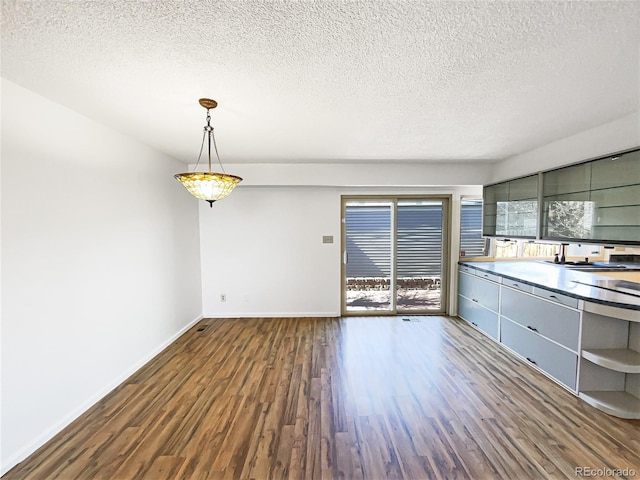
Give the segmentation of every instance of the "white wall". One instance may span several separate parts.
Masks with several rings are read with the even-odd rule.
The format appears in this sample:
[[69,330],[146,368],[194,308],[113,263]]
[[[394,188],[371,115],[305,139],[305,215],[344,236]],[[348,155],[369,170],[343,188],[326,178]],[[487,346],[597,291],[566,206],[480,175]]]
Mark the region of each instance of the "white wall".
[[528,152],[508,158],[494,165],[490,182],[495,182],[529,174],[599,157],[640,146],[640,113],[636,112],[624,117],[597,127],[540,147]]
[[[271,316],[333,316],[339,313],[340,285],[340,221],[340,198],[334,189],[289,187],[283,188],[245,188],[236,188],[234,193],[211,208],[204,201],[200,207],[203,298],[203,311],[205,316],[258,317]],[[333,235],[335,244],[322,244],[322,235]],[[226,302],[220,302],[220,294],[227,294]]]
[[[210,207],[203,201],[200,206],[203,312],[208,317],[334,316],[340,315],[340,285],[341,195],[398,194],[452,194],[453,211],[451,263],[453,269],[458,259],[460,194],[481,196],[481,184],[489,182],[492,171],[490,162],[441,162],[378,163],[292,164],[226,164],[226,172],[244,177],[243,181],[230,196]],[[334,244],[322,244],[322,235],[334,235]],[[226,302],[219,301],[222,294],[226,294]],[[454,304],[450,298],[450,311],[454,311]]]
[[[227,198],[210,207],[202,201],[200,210],[203,299],[203,314],[209,317],[340,316],[341,234],[341,195],[429,194],[452,195],[452,248],[450,260],[452,273],[458,260],[459,238],[459,204],[461,195],[481,195],[481,187],[427,187],[359,188],[343,186],[291,186],[283,187],[239,187]],[[322,244],[322,235],[333,235],[334,244]],[[454,312],[455,298],[451,294],[449,310]],[[234,167],[226,169],[231,173],[247,174]],[[411,184],[416,182],[415,177],[408,175],[404,182]],[[226,302],[220,302],[220,294],[226,294]],[[337,177],[333,183],[339,183],[346,179]],[[374,180],[384,184],[384,176]],[[323,184],[327,179],[315,178]],[[454,282],[454,275],[450,273],[450,282]]]
[[138,368],[198,318],[201,313],[199,242],[197,203],[171,175],[185,168],[172,160],[70,110],[7,81],[2,80],[2,394],[1,457],[2,473],[25,457]]

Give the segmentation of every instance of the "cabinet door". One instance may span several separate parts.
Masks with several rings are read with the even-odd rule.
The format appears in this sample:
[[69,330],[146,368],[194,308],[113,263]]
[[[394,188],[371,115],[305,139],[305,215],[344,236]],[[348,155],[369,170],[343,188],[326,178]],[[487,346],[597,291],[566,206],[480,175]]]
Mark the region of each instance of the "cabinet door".
[[497,184],[483,187],[483,197],[484,201],[488,204],[493,204],[501,202],[506,202],[509,198],[509,187],[508,182],[505,182]]
[[542,237],[546,239],[559,240],[589,240],[593,242],[604,243],[640,244],[640,150],[624,154],[543,173],[543,186],[544,208]]
[[499,303],[499,284],[464,273],[460,273],[459,278],[459,293],[475,303],[477,303],[490,310],[498,313]]
[[640,151],[636,151],[625,154],[595,161],[592,164],[591,189],[595,190],[632,185],[640,185]]
[[502,211],[508,199],[509,188],[507,182],[483,187],[483,208],[482,206],[483,217],[482,234],[488,236],[492,236],[496,235],[498,226],[498,210]]
[[[640,241],[640,183],[628,185],[616,186],[591,191],[591,203],[593,207],[593,215],[592,238],[613,241]],[[633,168],[629,167],[629,182],[636,181]],[[636,169],[640,170],[640,160],[636,160]],[[599,181],[599,185],[605,184],[610,178]],[[621,182],[625,180],[615,178]]]
[[496,230],[506,236],[533,238],[537,235],[538,215],[538,200],[522,200],[520,201],[511,201],[507,203],[504,223],[504,228],[500,229],[501,220],[499,216],[497,222],[498,226]]
[[589,239],[593,237],[592,229],[594,218],[594,206],[590,199],[590,191],[561,195],[544,197],[543,233],[543,238],[558,239]]
[[499,318],[498,314],[487,309],[472,300],[461,295],[458,295],[458,313],[461,318],[472,324],[496,340],[499,340],[498,328],[499,322]]
[[501,311],[502,315],[530,330],[555,341],[578,353],[579,346],[580,312],[562,306],[503,286],[501,298]]
[[588,191],[591,189],[591,163],[584,163],[546,172],[543,173],[543,197]]
[[577,354],[549,341],[538,335],[507,319],[501,318],[501,340],[503,344],[575,392],[577,381],[577,366],[578,358]]
[[538,196],[538,174],[509,181],[509,194],[508,198],[509,202],[527,200],[537,200]]
[[495,236],[536,237],[537,231],[538,209],[538,174],[489,186],[483,188],[483,235]]

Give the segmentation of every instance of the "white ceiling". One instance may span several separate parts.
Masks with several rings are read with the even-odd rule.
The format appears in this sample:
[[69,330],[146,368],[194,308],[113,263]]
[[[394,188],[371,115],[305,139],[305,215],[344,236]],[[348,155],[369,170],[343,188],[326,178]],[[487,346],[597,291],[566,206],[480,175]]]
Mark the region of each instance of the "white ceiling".
[[536,1],[532,2],[343,0],[311,1],[160,1],[2,0],[2,76],[140,140],[184,162],[193,164],[199,149],[206,111],[196,103],[199,97],[215,98],[220,104],[211,114],[223,163],[474,160],[499,160],[638,111],[640,103],[640,1]]

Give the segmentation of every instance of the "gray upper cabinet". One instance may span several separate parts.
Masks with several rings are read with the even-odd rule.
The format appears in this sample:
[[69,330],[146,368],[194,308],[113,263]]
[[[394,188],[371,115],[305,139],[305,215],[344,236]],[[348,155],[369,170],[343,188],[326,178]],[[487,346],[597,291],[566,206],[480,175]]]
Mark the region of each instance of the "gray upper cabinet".
[[512,237],[574,242],[633,245],[640,245],[640,150],[628,152],[569,166],[487,186],[483,190],[483,235],[508,238]]
[[497,227],[498,205],[501,205],[508,200],[509,187],[508,182],[483,187],[483,214],[482,231],[484,236],[492,236],[496,235]]
[[590,164],[581,164],[543,173],[544,189],[544,196],[556,196],[586,192],[590,190],[591,174],[591,168]]
[[618,188],[624,186],[640,185],[640,151],[635,151],[625,154],[611,157],[591,162],[591,181],[590,190],[596,190],[614,188]]
[[538,218],[538,174],[483,187],[483,236],[503,236],[525,238],[536,238]]
[[640,151],[635,151],[543,173],[543,215],[542,238],[552,240],[585,240],[601,243],[613,243],[636,244],[640,243]]

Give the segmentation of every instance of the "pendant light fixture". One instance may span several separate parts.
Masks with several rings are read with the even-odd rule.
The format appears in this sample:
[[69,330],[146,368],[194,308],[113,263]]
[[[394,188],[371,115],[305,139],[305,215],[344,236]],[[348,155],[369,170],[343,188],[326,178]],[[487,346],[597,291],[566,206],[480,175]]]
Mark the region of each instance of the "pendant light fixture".
[[[228,196],[236,186],[243,178],[225,173],[217,149],[213,129],[210,124],[210,109],[217,108],[217,102],[214,100],[203,98],[199,100],[200,105],[207,110],[206,120],[207,124],[204,128],[202,143],[200,151],[194,172],[176,174],[174,176],[195,197],[207,201],[212,208],[214,202]],[[208,149],[208,172],[198,172],[197,170],[203,150],[205,139],[207,139]],[[222,173],[211,172],[211,151],[212,143]]]

